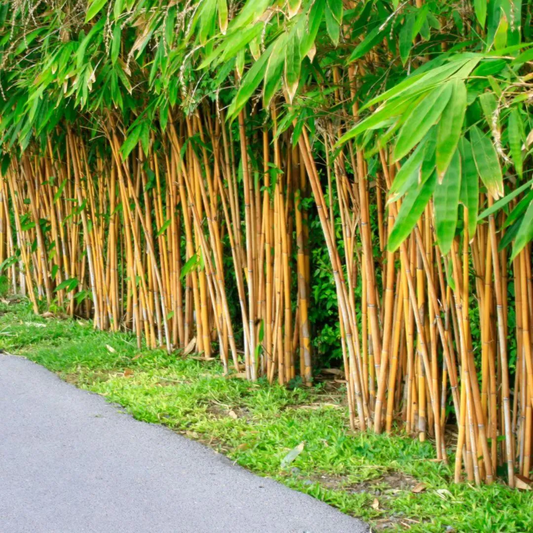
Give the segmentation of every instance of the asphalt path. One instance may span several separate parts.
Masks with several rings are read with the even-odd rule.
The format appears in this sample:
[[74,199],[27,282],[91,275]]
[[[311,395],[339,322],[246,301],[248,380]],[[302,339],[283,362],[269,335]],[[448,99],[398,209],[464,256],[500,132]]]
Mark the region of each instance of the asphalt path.
[[0,355],[0,533],[219,533],[356,533],[369,531],[367,524],[347,516],[321,502],[268,479],[256,476],[202,445],[184,438],[161,426],[139,422],[99,396],[75,388],[42,367],[20,357]]

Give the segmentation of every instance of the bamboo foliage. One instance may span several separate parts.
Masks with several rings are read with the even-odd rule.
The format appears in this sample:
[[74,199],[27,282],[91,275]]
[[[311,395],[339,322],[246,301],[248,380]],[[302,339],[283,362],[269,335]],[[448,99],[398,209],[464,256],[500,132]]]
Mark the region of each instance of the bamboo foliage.
[[[226,373],[252,380],[311,385],[324,361],[321,346],[328,321],[316,311],[325,303],[338,311],[333,321],[352,429],[390,432],[399,427],[415,438],[434,441],[437,459],[454,464],[456,481],[491,482],[501,474],[512,487],[518,475],[530,476],[533,420],[533,280],[532,276],[533,194],[531,187],[531,58],[521,14],[505,3],[487,15],[477,4],[452,18],[448,6],[428,7],[384,1],[366,6],[339,0],[234,3],[206,0],[183,5],[127,1],[117,2],[90,1],[85,12],[67,2],[63,11],[1,2],[2,47],[0,132],[3,149],[0,182],[0,273],[13,291],[28,295],[36,313],[46,308],[93,319],[95,328],[133,331],[139,345],[220,359]],[[489,45],[473,44],[467,53],[453,54],[452,23],[482,35]],[[398,42],[398,51],[384,45],[387,36]]]

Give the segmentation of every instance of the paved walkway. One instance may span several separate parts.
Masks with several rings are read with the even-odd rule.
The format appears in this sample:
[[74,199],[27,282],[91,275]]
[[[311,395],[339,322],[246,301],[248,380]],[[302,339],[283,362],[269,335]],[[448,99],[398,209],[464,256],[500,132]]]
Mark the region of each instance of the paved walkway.
[[0,533],[137,533],[356,533],[368,531],[367,526],[306,495],[291,490],[273,481],[255,476],[200,444],[186,439],[162,427],[137,421],[100,397],[75,388],[41,367],[22,358],[0,355]]

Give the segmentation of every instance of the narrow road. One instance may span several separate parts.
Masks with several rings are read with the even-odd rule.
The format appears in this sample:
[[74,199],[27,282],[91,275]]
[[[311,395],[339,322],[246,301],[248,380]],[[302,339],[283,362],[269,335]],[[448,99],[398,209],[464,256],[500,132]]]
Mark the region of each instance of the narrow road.
[[0,355],[0,533],[152,533],[356,533],[368,531],[368,526],[308,496],[289,489],[273,481],[252,474],[200,444],[186,439],[160,426],[139,422],[98,396],[75,388],[40,366],[22,358]]

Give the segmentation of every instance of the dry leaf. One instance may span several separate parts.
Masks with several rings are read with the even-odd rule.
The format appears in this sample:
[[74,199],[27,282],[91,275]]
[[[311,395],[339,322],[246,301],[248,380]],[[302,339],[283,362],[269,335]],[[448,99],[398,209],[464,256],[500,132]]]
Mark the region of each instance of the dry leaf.
[[236,419],[238,419],[239,418],[237,414],[232,410],[230,410],[228,414],[231,418]]
[[419,493],[424,491],[425,489],[426,491],[426,487],[424,483],[418,483],[412,490],[413,493]]
[[194,337],[189,343],[186,347],[183,353],[184,357],[185,356],[191,353],[194,349],[196,345],[196,337]]
[[520,475],[516,475],[515,480],[515,485],[517,489],[522,490],[533,490],[532,486],[533,482],[532,480],[524,476]]
[[124,374],[125,377],[131,376],[133,375],[133,371],[130,369],[125,369],[123,374]]
[[106,345],[107,350],[111,353],[116,353],[116,351],[112,346],[108,345]]
[[190,359],[201,361],[212,361],[216,359],[217,358],[212,357],[198,356],[189,356],[189,360]]
[[329,368],[325,369],[322,369],[322,373],[336,375],[344,375],[344,371],[340,369],[334,368]]
[[529,133],[526,139],[526,146],[529,147],[533,142],[533,128]]
[[305,445],[305,441],[303,441],[295,447],[287,453],[287,454],[283,459],[281,463],[281,469],[285,468],[293,462],[303,450]]
[[371,506],[374,510],[379,510],[379,500],[376,498],[375,498],[372,503]]

